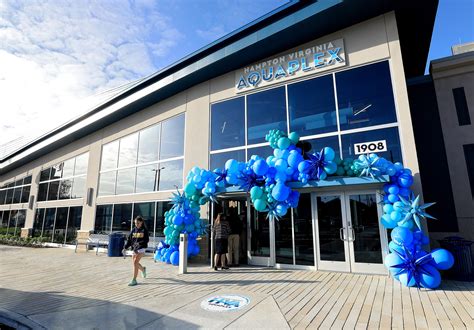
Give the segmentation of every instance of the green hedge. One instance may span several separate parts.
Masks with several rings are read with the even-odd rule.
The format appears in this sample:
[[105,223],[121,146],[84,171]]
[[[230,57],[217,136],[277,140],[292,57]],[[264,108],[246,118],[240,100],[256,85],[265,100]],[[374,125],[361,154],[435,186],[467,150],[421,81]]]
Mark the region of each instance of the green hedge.
[[14,246],[35,247],[44,247],[42,243],[47,242],[49,238],[34,237],[22,238],[17,236],[11,235],[0,235],[0,244]]

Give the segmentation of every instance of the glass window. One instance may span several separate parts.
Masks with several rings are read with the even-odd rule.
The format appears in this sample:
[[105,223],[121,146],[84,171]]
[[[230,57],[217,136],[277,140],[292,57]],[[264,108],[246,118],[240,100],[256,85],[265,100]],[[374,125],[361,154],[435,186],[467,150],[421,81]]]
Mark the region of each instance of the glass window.
[[53,242],[62,244],[64,243],[66,230],[68,213],[68,207],[59,207],[61,208],[57,208],[56,218],[54,228]]
[[136,133],[125,137],[120,140],[120,149],[119,156],[118,167],[123,167],[133,165],[135,165],[137,160],[138,144],[138,133]]
[[334,98],[334,92],[332,75],[328,75],[319,78],[288,85],[288,104],[290,123],[290,131],[298,133],[301,136],[305,136],[318,134],[337,131],[337,125],[336,110]]
[[68,221],[66,235],[66,241],[65,239],[66,244],[69,243],[73,243],[76,239],[77,235],[77,231],[80,230],[82,215],[82,206],[78,206],[80,207],[71,207],[69,211]]
[[175,187],[181,188],[183,185],[183,159],[176,160],[167,162],[163,162],[159,164],[159,168],[157,180],[158,184],[158,190],[173,190],[177,188]]
[[96,215],[94,229],[94,233],[99,234],[109,234],[110,232],[112,220],[112,215],[113,205],[98,205],[96,209]]
[[0,234],[6,234],[8,231],[8,225],[9,221],[10,211],[3,211],[2,217],[1,221],[2,220],[0,231]]
[[47,168],[49,169],[42,170],[40,174],[40,181],[46,181],[50,179],[50,176],[51,168]]
[[22,187],[16,187],[14,190],[13,197],[13,199],[12,203],[20,203],[21,199],[21,197]]
[[240,162],[245,162],[245,150],[233,150],[235,151],[231,151],[223,153],[211,154],[210,157],[210,169],[213,170],[217,168],[224,169],[225,164],[227,160],[232,159],[234,159]]
[[150,234],[150,236],[154,236],[155,210],[155,202],[148,202],[146,203],[135,203],[134,206],[133,214],[133,218],[134,220],[137,216],[141,216],[144,220],[145,224]]
[[458,122],[460,126],[469,125],[471,125],[471,121],[468,107],[464,89],[463,87],[459,87],[461,88],[456,88],[452,90],[455,103],[456,110],[458,119]]
[[164,231],[165,223],[165,215],[164,217],[165,212],[171,209],[173,205],[168,201],[159,201],[158,203],[157,201],[156,212],[156,218],[155,235],[156,237],[160,236],[164,236],[163,229]]
[[278,129],[287,132],[286,100],[284,87],[280,87],[247,96],[247,126],[248,124],[247,141],[248,145],[265,142],[265,135],[272,129]]
[[116,171],[117,172],[117,182],[116,193],[117,195],[122,194],[130,194],[134,193],[135,181],[136,168],[135,167]]
[[113,169],[117,168],[118,159],[119,141],[119,140],[112,142],[103,146],[102,151],[101,170]]
[[26,210],[18,210],[16,217],[16,223],[15,234],[16,236],[20,236],[21,234],[21,229],[24,228],[26,219]]
[[88,162],[89,154],[87,153],[85,153],[76,157],[75,166],[74,175],[83,175],[87,174]]
[[6,190],[0,190],[0,205],[1,205],[5,204],[6,192]]
[[293,250],[292,229],[292,225],[291,214],[289,211],[285,216],[280,218],[281,219],[275,222],[275,250],[276,262],[282,264],[293,264]]
[[162,128],[160,146],[160,160],[175,157],[184,156],[184,136],[185,118],[184,114],[174,117],[162,122]]
[[75,158],[71,158],[63,163],[64,164],[63,167],[62,173],[63,173],[62,177],[64,178],[68,178],[73,176],[74,174],[74,170]]
[[463,145],[465,160],[466,164],[467,172],[469,179],[472,197],[474,198],[474,144],[470,144],[468,145]]
[[148,165],[139,167],[137,167],[136,186],[135,191],[136,193],[147,192],[151,192],[155,190],[155,186],[157,181],[158,172],[157,168],[157,164]]
[[252,155],[256,155],[261,157],[265,159],[269,156],[273,155],[274,151],[274,149],[269,146],[260,146],[262,147],[250,148],[247,151],[248,159],[249,161]]
[[99,193],[98,191],[99,196],[110,195],[114,195],[115,193],[116,173],[116,171],[112,171],[110,172],[102,173],[100,174]]
[[211,150],[216,150],[242,146],[245,145],[245,110],[244,97],[241,97],[234,99],[214,104],[211,105]]
[[115,204],[114,207],[112,232],[119,231],[126,233],[130,232],[131,228],[132,208],[132,204]]
[[377,152],[376,154],[392,162],[403,162],[402,157],[399,137],[397,128],[386,128],[388,129],[375,130],[357,133],[342,135],[342,140],[343,158],[350,158],[354,159],[360,155],[355,155],[354,148],[354,144],[374,141],[385,140],[387,147],[387,152]]
[[345,71],[336,74],[336,81],[340,123],[341,130],[345,130],[395,122],[397,121],[391,80],[388,61],[382,62]]
[[25,186],[27,184],[31,184],[32,180],[32,176],[31,175],[24,178],[24,182]]
[[59,181],[53,181],[49,183],[48,197],[47,199],[48,201],[52,200],[56,200],[58,199]]
[[74,180],[72,191],[71,198],[83,198],[85,195],[86,178],[85,176],[81,176],[79,177],[75,177]]
[[156,161],[158,160],[160,135],[160,124],[142,130],[139,134],[138,161],[138,164]]
[[53,232],[56,212],[56,208],[47,208],[46,211],[43,229],[43,233],[42,237],[49,238],[47,239],[51,241]]
[[37,201],[46,201],[47,194],[48,188],[49,183],[41,183],[40,185],[39,183],[38,194]]
[[45,213],[45,209],[37,209],[35,215],[33,226],[33,230],[32,235],[34,237],[40,237],[42,236],[44,217]]
[[29,185],[25,186],[24,186],[22,190],[21,201],[21,203],[25,203],[28,202],[30,193],[31,186]]
[[[320,152],[323,148],[328,147],[332,148],[335,152],[335,153],[338,157],[340,154],[339,141],[338,136],[331,136],[333,137],[328,137],[313,139],[302,141],[302,147],[307,153],[309,149],[310,154],[311,153]],[[309,143],[310,145],[306,144]]]
[[51,168],[51,180],[58,179],[62,177],[63,168],[63,164],[65,163],[61,163],[57,165],[56,165]]
[[73,180],[71,179],[67,179],[65,180],[61,180],[60,182],[58,196],[59,194],[59,199],[70,199],[71,197],[72,188],[73,184]]
[[311,203],[311,196],[308,192],[300,195],[298,207],[293,209],[295,244],[295,260],[297,265],[306,265],[315,266],[314,256],[313,235]]
[[15,189],[11,188],[7,190],[6,196],[6,200],[5,204],[12,204],[13,200],[14,190]]

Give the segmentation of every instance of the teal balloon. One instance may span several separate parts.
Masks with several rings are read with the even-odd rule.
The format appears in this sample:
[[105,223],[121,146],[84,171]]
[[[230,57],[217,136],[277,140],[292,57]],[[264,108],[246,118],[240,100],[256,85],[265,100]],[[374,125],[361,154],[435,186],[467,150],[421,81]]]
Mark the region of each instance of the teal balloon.
[[257,211],[261,212],[265,210],[267,205],[265,201],[261,199],[256,199],[254,202],[254,206]]
[[291,143],[290,139],[286,138],[287,137],[281,137],[278,141],[278,147],[283,150],[288,148],[289,147]]
[[187,183],[184,189],[185,193],[190,196],[194,195],[196,193],[196,189],[193,183]]
[[340,166],[338,166],[336,172],[337,175],[339,176],[343,176],[345,172],[344,168]]
[[324,167],[325,172],[329,173],[327,174],[332,174],[336,173],[337,169],[337,167],[336,163],[332,162],[328,164]]
[[263,192],[261,188],[257,186],[253,186],[250,191],[250,195],[252,200],[258,199],[262,196]]
[[288,137],[292,143],[296,145],[298,142],[300,137],[299,136],[296,132],[291,132]]
[[394,210],[392,205],[390,204],[385,204],[383,207],[384,214],[385,213],[389,214]]
[[326,161],[330,161],[334,160],[335,156],[335,153],[333,149],[329,147],[325,147],[323,153],[324,151],[324,158]]

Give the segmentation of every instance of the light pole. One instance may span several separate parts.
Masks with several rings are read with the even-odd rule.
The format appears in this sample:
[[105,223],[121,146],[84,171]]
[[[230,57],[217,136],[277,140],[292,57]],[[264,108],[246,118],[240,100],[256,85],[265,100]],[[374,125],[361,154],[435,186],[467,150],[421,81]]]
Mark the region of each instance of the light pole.
[[164,169],[165,169],[165,167],[161,167],[157,169],[153,169],[151,170],[155,172],[154,185],[154,191],[157,191],[159,189],[159,185],[161,170]]

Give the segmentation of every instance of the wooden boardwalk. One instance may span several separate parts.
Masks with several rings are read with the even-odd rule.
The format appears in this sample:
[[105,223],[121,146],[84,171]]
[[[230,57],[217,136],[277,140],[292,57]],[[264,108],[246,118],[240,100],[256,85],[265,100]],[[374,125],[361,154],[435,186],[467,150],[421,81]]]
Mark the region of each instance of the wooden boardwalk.
[[125,286],[130,277],[131,259],[109,258],[104,254],[97,256],[93,253],[77,253],[68,249],[31,249],[0,246],[0,307],[26,316],[96,306],[109,302],[119,303],[136,299],[174,295],[187,295],[202,292],[203,294],[224,289],[234,292],[250,292],[273,298],[290,328],[301,329],[331,328],[338,329],[394,328],[399,329],[474,329],[474,283],[451,281],[444,281],[438,291],[403,287],[397,282],[386,276],[293,270],[278,270],[248,267],[216,272],[205,266],[190,265],[189,274],[177,275],[177,268],[159,263],[154,264],[151,258],[145,258],[144,264],[148,267],[149,277],[135,288]]

